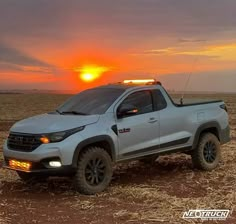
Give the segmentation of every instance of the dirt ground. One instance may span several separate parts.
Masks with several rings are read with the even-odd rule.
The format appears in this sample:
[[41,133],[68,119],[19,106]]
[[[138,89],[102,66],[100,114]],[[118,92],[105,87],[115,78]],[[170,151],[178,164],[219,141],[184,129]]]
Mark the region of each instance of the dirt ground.
[[0,224],[15,223],[77,223],[81,224],[90,223],[114,224],[119,223],[186,223],[197,223],[202,221],[187,219],[182,219],[183,212],[192,209],[230,209],[230,217],[224,221],[204,221],[204,223],[221,223],[236,224],[236,218],[236,106],[236,95],[187,96],[193,98],[219,98],[225,100],[229,110],[232,141],[222,147],[222,160],[220,166],[212,172],[204,172],[192,169],[191,157],[183,154],[178,154],[160,157],[154,165],[145,165],[137,161],[116,165],[111,185],[105,192],[92,196],[84,196],[77,193],[73,190],[70,179],[62,178],[51,178],[47,182],[28,185],[20,181],[15,172],[2,169],[2,146],[8,134],[8,130],[14,122],[23,118],[52,110],[66,99],[68,95],[13,95],[0,95]]

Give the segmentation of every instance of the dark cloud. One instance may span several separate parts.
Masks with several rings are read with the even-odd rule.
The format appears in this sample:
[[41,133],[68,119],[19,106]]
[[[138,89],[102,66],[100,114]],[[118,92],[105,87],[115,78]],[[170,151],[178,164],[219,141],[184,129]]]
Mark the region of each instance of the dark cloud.
[[22,71],[22,68],[20,66],[9,63],[5,63],[0,61],[0,72],[3,71]]
[[0,32],[2,36],[13,35],[20,36],[49,37],[57,39],[65,39],[78,38],[78,41],[84,38],[91,37],[92,35],[99,36],[109,39],[111,36],[119,38],[147,38],[147,34],[151,37],[155,36],[157,37],[166,35],[171,36],[176,36],[180,38],[192,36],[217,38],[216,33],[223,35],[224,32],[234,31],[236,27],[236,22],[235,18],[236,12],[236,0],[197,0],[131,0],[121,0],[117,1],[105,0],[69,0],[71,1],[63,0],[52,1],[44,0],[2,0],[0,3]]
[[29,71],[38,72],[50,72],[53,68],[53,66],[46,63],[42,61],[24,53],[17,49],[7,46],[6,44],[0,43],[0,68],[1,70],[20,71],[26,71],[31,72]]
[[16,49],[10,47],[4,44],[0,43],[0,61],[3,62],[26,66],[28,65],[33,66],[38,66],[47,67],[50,66],[46,63],[32,57]]
[[[0,70],[5,70],[43,72],[55,71],[53,66],[41,60],[37,59],[37,50],[34,51],[34,56],[26,54],[18,49],[8,46],[20,46],[19,44],[23,42],[32,51],[43,46],[47,51],[55,49],[55,46],[73,52],[74,51],[79,52],[79,46],[89,45],[93,50],[93,44],[97,42],[101,48],[112,49],[118,49],[127,52],[140,51],[141,54],[154,55],[155,59],[169,53],[165,48],[179,48],[191,45],[204,45],[203,41],[209,44],[213,41],[223,42],[229,40],[234,43],[236,31],[236,0],[118,0],[116,1],[108,0],[13,0],[0,0],[0,38],[6,42],[13,45],[0,44]],[[190,58],[195,58],[194,54],[181,55],[177,52],[183,64]],[[230,84],[235,85],[232,73],[227,76]],[[217,75],[222,82],[224,76]],[[208,56],[200,56],[207,60]],[[203,79],[207,84],[206,75]],[[213,60],[216,56],[209,56]],[[75,42],[76,49],[73,48]],[[158,49],[154,51],[148,49]],[[199,81],[199,86],[203,83]],[[175,40],[173,42],[167,39]]]

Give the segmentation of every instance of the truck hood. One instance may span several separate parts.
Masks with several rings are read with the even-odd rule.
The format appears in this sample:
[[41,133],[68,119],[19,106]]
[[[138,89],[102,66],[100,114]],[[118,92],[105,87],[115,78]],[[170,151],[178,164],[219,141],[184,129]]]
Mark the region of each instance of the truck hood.
[[36,116],[26,119],[22,120],[18,122],[13,125],[10,131],[15,132],[24,133],[35,134],[39,134],[57,132],[63,131],[83,126],[95,123],[99,120],[99,115],[90,115],[86,116],[78,115],[69,115],[49,114],[44,114]]

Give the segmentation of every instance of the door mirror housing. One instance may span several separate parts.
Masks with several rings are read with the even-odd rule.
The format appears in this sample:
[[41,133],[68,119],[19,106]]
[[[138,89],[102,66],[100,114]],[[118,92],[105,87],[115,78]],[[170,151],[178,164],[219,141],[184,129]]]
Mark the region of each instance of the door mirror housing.
[[124,104],[120,106],[117,111],[117,117],[120,118],[128,116],[130,116],[134,115],[138,113],[138,111],[137,107],[133,106],[135,105],[128,104]]

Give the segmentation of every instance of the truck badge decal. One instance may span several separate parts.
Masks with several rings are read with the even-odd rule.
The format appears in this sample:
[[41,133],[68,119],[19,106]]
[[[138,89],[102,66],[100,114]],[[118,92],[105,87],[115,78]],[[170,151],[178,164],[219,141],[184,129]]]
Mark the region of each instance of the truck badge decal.
[[122,129],[119,129],[119,132],[120,134],[130,132],[130,128],[126,128]]

